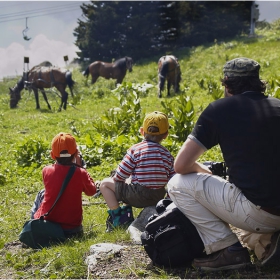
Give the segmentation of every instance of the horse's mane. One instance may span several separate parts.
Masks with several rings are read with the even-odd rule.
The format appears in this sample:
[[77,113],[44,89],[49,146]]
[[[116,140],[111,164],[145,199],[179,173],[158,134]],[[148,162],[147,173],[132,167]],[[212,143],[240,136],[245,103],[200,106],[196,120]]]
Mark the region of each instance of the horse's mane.
[[24,76],[22,76],[18,81],[15,87],[14,86],[14,90],[18,90],[20,92],[24,87]]
[[115,61],[114,64],[116,66],[120,68],[121,69],[126,69],[126,59],[131,60],[131,58],[129,57],[125,57],[121,58]]

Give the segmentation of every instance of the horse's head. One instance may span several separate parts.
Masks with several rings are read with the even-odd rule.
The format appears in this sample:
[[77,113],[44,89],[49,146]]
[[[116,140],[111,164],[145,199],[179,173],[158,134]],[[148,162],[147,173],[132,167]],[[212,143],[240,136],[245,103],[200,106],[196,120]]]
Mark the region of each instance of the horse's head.
[[21,98],[20,92],[24,87],[24,80],[22,77],[17,83],[15,87],[13,88],[9,88],[10,92],[9,91],[10,99],[10,107],[11,109],[16,108],[18,103]]
[[132,72],[132,68],[133,62],[132,58],[128,57],[126,57],[126,69],[130,71],[128,72]]
[[18,103],[21,98],[20,92],[17,87],[12,88],[14,89],[10,88],[9,87],[10,91],[9,93],[10,97],[10,107],[11,109],[16,108]]

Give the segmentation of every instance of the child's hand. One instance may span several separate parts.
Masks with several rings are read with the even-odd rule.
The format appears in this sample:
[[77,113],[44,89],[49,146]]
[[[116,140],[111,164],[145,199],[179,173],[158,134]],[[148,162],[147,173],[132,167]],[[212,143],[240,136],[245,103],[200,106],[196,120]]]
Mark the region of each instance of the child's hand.
[[76,164],[84,168],[86,168],[86,164],[84,160],[80,151],[78,149],[78,152],[76,158]]
[[82,166],[81,163],[82,163],[81,158],[79,152],[76,157],[76,164],[80,166]]

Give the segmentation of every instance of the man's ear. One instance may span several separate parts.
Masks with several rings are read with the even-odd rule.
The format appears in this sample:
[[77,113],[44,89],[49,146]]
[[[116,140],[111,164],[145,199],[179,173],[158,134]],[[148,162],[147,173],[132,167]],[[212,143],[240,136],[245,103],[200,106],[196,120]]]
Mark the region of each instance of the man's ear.
[[139,131],[142,136],[144,136],[144,131],[143,127],[140,127]]
[[169,133],[169,131],[167,131],[164,136],[163,139],[166,139]]
[[233,95],[228,92],[228,87],[226,86],[225,85],[224,92],[224,97],[230,97]]

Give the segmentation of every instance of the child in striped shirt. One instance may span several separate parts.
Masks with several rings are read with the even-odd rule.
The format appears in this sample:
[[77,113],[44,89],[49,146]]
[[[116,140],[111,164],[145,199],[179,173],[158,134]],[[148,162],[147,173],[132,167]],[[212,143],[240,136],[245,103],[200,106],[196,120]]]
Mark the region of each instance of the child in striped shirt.
[[[145,136],[141,142],[134,145],[129,149],[123,159],[118,166],[115,175],[111,178],[105,178],[101,183],[100,190],[109,208],[108,212],[109,216],[107,220],[113,225],[109,229],[107,224],[107,231],[111,231],[114,227],[127,227],[133,220],[132,206],[138,208],[142,208],[150,206],[155,206],[159,200],[163,199],[166,193],[165,186],[170,179],[175,173],[173,166],[174,159],[169,150],[164,147],[160,144],[168,135],[169,124],[167,115],[161,112],[156,111],[146,115],[143,125],[140,129],[141,135]],[[120,207],[119,200],[127,205]]]

